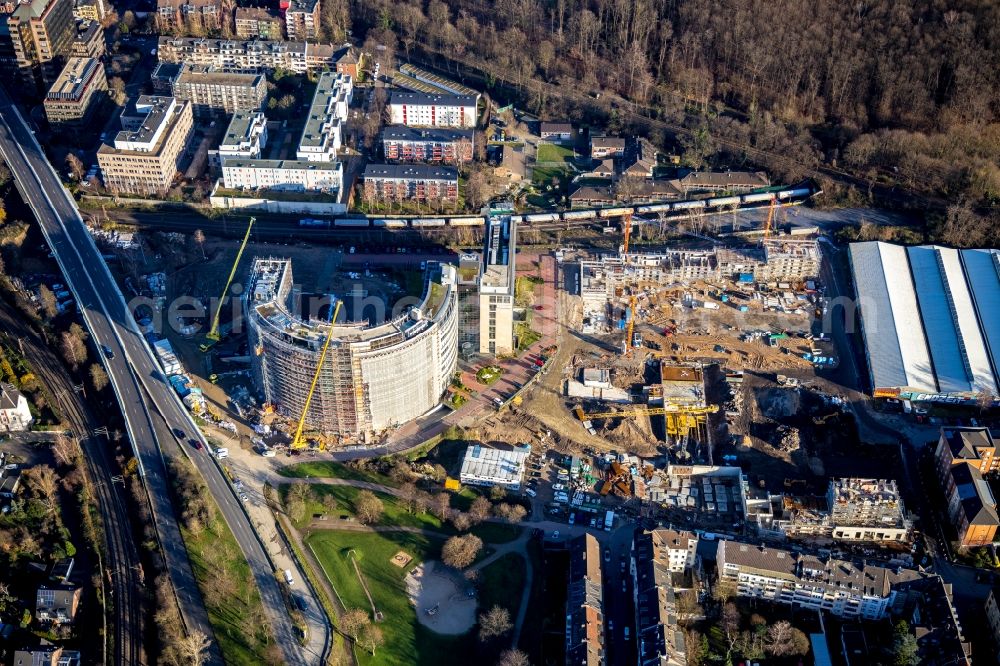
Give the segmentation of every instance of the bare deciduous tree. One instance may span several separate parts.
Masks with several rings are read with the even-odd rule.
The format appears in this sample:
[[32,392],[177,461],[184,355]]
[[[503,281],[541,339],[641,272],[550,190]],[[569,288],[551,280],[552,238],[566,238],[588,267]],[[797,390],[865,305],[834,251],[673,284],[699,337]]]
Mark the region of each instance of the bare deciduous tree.
[[501,606],[493,606],[487,613],[479,615],[479,637],[481,641],[487,641],[495,637],[501,636],[509,632],[512,628],[512,624],[509,611]]
[[380,519],[384,510],[383,502],[373,493],[367,490],[363,490],[359,492],[355,501],[355,511],[357,519],[364,524],[374,524]]
[[456,569],[463,569],[471,565],[475,560],[483,545],[481,539],[474,535],[468,535],[451,537],[447,540],[442,549],[442,560],[446,565]]

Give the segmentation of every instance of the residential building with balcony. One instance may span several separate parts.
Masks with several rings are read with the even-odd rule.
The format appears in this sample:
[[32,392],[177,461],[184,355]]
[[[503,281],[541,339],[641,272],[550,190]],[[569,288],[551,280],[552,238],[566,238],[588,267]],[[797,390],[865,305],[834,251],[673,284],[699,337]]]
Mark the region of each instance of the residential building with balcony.
[[1000,468],[1000,458],[997,457],[996,444],[989,429],[984,427],[961,428],[953,427],[941,428],[939,439],[935,451],[935,458],[939,476],[943,479],[949,467],[963,463],[968,463],[985,475],[997,472]]
[[98,22],[87,20],[76,22],[77,33],[72,45],[71,52],[72,56],[78,57],[101,58],[106,54],[106,48],[104,30]]
[[418,127],[436,127],[475,128],[477,121],[477,111],[478,95],[432,94],[416,92],[395,91],[390,94],[389,105],[390,123]]
[[183,65],[172,83],[172,95],[179,100],[190,101],[192,108],[192,112],[196,118],[208,118],[229,115],[239,111],[253,111],[261,108],[267,96],[266,77],[262,74],[225,72],[210,66]]
[[33,0],[18,3],[15,9],[7,18],[7,26],[12,43],[15,61],[23,82],[33,88],[38,87],[46,89],[54,83],[71,53],[76,33],[72,0]]
[[233,158],[259,159],[267,142],[267,120],[262,111],[237,111],[233,116],[223,136],[218,149],[218,159]]
[[301,74],[325,68],[335,69],[338,49],[330,44],[317,44],[300,41],[251,41],[193,38],[184,38],[161,36],[158,42],[158,58],[161,63],[184,63],[192,65],[208,65],[221,70],[247,70],[258,71],[282,69]]
[[261,7],[237,7],[234,14],[236,38],[244,40],[283,40],[283,24],[280,17]]
[[479,353],[495,355],[512,353],[516,347],[514,332],[514,307],[516,280],[516,243],[517,226],[512,217],[512,211],[507,207],[490,209],[484,234],[483,265],[479,279]]
[[285,22],[287,39],[308,41],[318,39],[320,28],[320,17],[321,5],[320,0],[281,0],[281,5],[284,9]]
[[948,513],[954,527],[960,548],[987,546],[995,541],[1000,522],[996,502],[989,485],[977,467],[966,461],[949,467],[946,474],[940,479],[947,503]]
[[450,167],[423,165],[368,164],[361,176],[364,195],[370,201],[403,201],[407,200],[426,201],[438,200],[455,201],[458,196],[458,172]]
[[605,643],[605,619],[600,542],[590,533],[572,539],[568,547],[570,559],[567,584],[566,617],[566,643],[565,664],[577,666],[602,666],[607,663]]
[[342,123],[346,121],[353,92],[353,82],[350,76],[328,71],[322,73],[319,77],[296,153],[297,160],[333,162],[341,146],[341,133]]
[[447,164],[467,163],[473,159],[474,145],[474,132],[470,130],[458,130],[446,128],[418,128],[401,125],[389,125],[383,130],[381,139],[386,160],[392,162],[437,162]]
[[92,58],[71,57],[46,95],[43,105],[49,123],[54,126],[79,126],[87,123],[94,111],[106,98],[108,86],[103,65],[99,60]]

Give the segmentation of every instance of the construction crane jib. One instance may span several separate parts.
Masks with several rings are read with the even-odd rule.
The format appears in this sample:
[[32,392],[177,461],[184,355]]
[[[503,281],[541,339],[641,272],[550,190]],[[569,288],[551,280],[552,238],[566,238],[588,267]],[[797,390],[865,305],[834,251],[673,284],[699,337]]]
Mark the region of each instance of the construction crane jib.
[[307,444],[303,434],[306,417],[324,364],[328,349],[332,340],[336,321],[343,301],[337,300],[329,323],[329,327],[312,380],[298,424],[291,444],[291,448],[296,449],[304,448]]

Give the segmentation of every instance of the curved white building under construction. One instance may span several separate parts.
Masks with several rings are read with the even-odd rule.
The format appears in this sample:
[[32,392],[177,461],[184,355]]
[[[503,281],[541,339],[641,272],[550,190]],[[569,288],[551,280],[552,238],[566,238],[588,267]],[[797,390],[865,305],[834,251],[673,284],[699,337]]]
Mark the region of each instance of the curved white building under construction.
[[[425,413],[438,404],[457,366],[458,332],[456,273],[454,266],[442,265],[431,271],[421,303],[386,322],[371,327],[365,323],[337,323],[305,422],[312,429],[349,439],[364,437],[402,424]],[[297,310],[299,295],[293,287],[291,260],[257,258],[254,262],[250,283],[244,302],[255,384],[278,412],[292,419],[300,418],[329,328],[327,321],[303,317]]]

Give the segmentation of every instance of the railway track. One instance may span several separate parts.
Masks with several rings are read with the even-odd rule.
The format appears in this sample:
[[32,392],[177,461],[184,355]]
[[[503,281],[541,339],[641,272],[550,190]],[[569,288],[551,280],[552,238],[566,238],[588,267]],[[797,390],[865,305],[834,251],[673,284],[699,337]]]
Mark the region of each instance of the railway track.
[[104,426],[95,416],[84,399],[76,392],[60,360],[25,322],[9,303],[0,300],[0,326],[9,342],[21,341],[24,355],[51,395],[60,412],[80,441],[86,466],[101,513],[105,551],[101,558],[102,577],[110,592],[105,595],[105,613],[112,612],[111,623],[114,635],[111,654],[104,654],[104,663],[112,664],[141,665],[147,663],[143,651],[143,612],[142,603],[144,582],[137,548],[122,485],[117,490],[111,457],[106,440],[94,432]]

